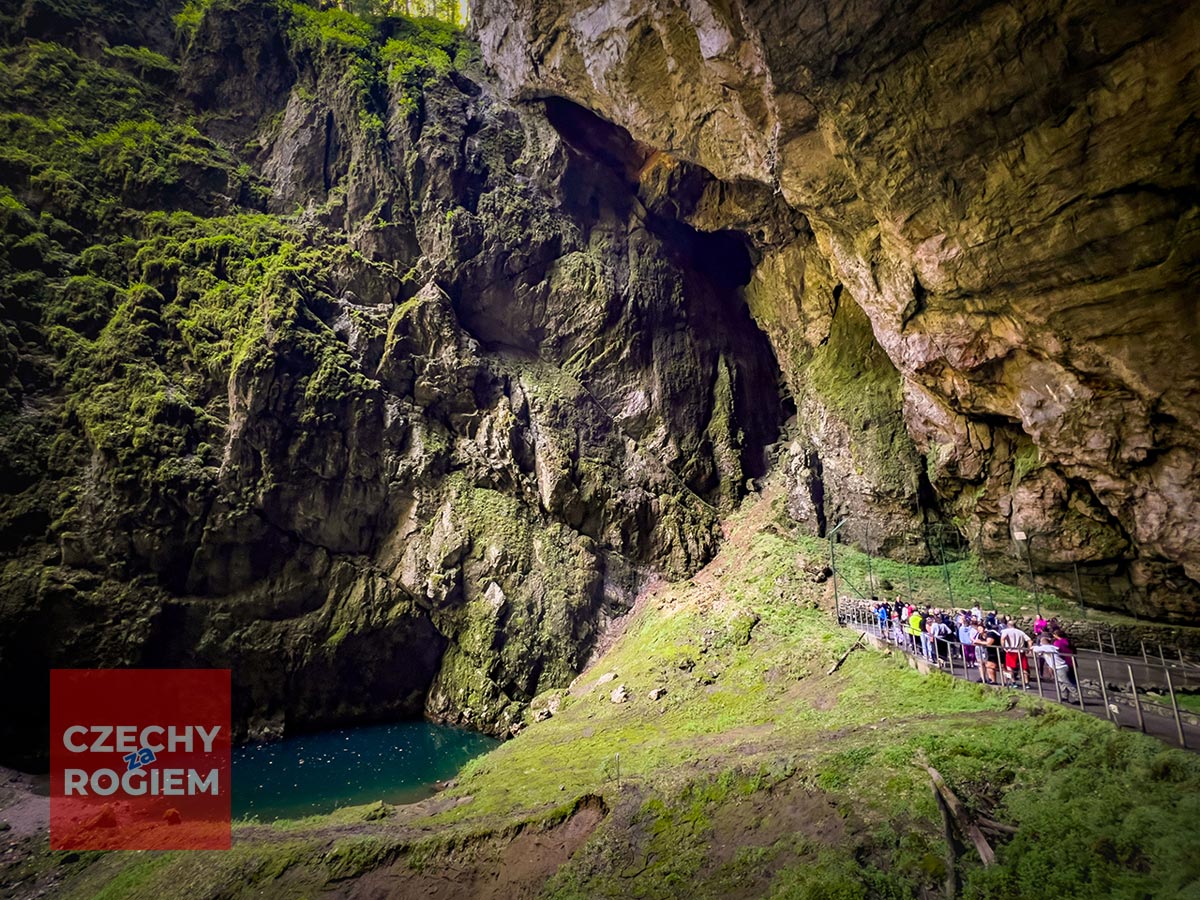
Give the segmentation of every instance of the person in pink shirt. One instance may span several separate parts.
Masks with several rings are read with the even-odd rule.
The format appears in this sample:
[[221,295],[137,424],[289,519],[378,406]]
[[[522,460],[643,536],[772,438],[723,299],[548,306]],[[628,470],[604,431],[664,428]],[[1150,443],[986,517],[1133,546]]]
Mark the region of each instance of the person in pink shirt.
[[1046,659],[1057,682],[1063,698],[1070,700],[1072,694],[1077,688],[1071,676],[1069,664],[1059,649],[1049,633],[1042,633],[1040,643],[1030,649],[1039,657]]
[[1077,685],[1073,649],[1069,640],[1065,634],[1061,629],[1056,629],[1052,632],[1053,636],[1053,646],[1057,649],[1059,654],[1067,662],[1067,674],[1072,685]]

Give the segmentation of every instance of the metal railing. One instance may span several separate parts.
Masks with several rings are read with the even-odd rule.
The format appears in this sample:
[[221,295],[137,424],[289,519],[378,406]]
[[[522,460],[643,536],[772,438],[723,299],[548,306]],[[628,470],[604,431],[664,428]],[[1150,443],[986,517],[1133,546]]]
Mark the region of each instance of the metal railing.
[[[856,522],[846,517],[828,532],[829,562],[836,597],[839,582],[851,591],[857,600],[894,593],[917,606],[930,602],[928,584],[920,592],[926,596],[918,600],[912,570],[941,567],[944,586],[937,594],[944,594],[944,605],[958,609],[973,605],[978,598],[956,597],[949,567],[970,557],[970,546],[953,526],[931,522],[904,536],[908,546],[923,546],[929,561],[928,567],[892,559],[888,564],[903,566],[905,575],[898,583],[890,583],[875,571],[877,563],[871,556],[880,548],[872,542],[873,532],[869,522],[862,523],[856,543],[862,543],[865,569],[863,583],[839,565],[837,554],[840,531]],[[1148,642],[1135,634],[1118,635],[1122,627],[1087,621],[1090,610],[1085,604],[1082,583],[1091,579],[1111,580],[1109,576],[1087,575],[1073,565],[1074,596],[1068,602],[1041,583],[1029,546],[1033,537],[1028,537],[1024,543],[1030,593],[1039,617],[1042,613],[1042,599],[1056,597],[1061,604],[1074,604],[1082,621],[1072,619],[1066,623],[1079,647],[1095,643],[1095,653],[1123,658],[1139,652],[1146,666],[1157,659],[1160,666],[1178,670],[1193,669],[1200,674],[1200,661],[1188,658],[1181,647]],[[1018,613],[997,604],[993,595],[993,581],[983,559],[977,559],[987,595],[987,608],[1013,618],[1031,618],[1025,611]],[[1126,654],[1117,649],[1118,640],[1130,650]],[[1136,606],[1131,612],[1138,625]],[[1027,577],[1021,575],[1018,584]]]
[[[1183,672],[1153,660],[1076,652],[1069,655],[1069,673],[1064,679],[1029,650],[1013,651],[999,646],[965,645],[949,638],[909,634],[906,624],[890,619],[885,627],[871,602],[856,598],[839,599],[839,623],[867,633],[913,657],[962,679],[1002,689],[1021,687],[1036,692],[1040,698],[1099,715],[1098,704],[1108,720],[1160,737],[1172,738],[1182,747],[1200,750],[1200,717],[1179,708],[1179,693],[1200,690],[1200,678],[1191,666]],[[987,681],[983,661],[987,652],[995,654],[996,682]],[[1005,664],[1008,652],[1021,658],[1011,672]]]

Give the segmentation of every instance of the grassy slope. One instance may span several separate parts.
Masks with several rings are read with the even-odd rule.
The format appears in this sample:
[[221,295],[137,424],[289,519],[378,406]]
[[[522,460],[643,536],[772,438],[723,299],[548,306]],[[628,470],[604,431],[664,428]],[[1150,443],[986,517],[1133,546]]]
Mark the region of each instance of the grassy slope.
[[[611,648],[564,695],[559,713],[466,767],[453,789],[415,808],[362,807],[299,822],[239,827],[230,854],[87,856],[54,872],[68,896],[282,896],[353,887],[352,878],[383,866],[394,877],[487,868],[492,858],[479,848],[511,842],[523,823],[537,832],[563,820],[581,796],[601,795],[610,812],[589,839],[541,889],[551,897],[822,897],[914,897],[942,890],[948,864],[938,811],[919,757],[924,754],[971,808],[1019,829],[998,847],[999,865],[986,870],[961,847],[957,863],[964,897],[1200,897],[1200,838],[1191,827],[1200,811],[1200,760],[1081,714],[999,694],[938,675],[923,677],[893,658],[871,651],[855,651],[835,675],[826,674],[852,637],[830,625],[827,585],[813,585],[801,572],[808,544],[786,533],[769,498],[739,517],[724,552],[693,581],[650,589]],[[608,697],[618,683],[630,690],[630,702],[615,705]],[[36,855],[26,863],[26,874],[51,866],[51,858]],[[655,686],[668,691],[658,702],[647,698]],[[612,671],[618,677],[598,686],[599,675]]]

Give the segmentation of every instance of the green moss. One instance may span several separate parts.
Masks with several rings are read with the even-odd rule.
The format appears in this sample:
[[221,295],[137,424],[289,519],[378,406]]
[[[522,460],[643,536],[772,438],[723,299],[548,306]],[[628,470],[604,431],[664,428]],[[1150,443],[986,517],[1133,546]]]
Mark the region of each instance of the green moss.
[[[1074,898],[1185,896],[1200,882],[1196,834],[1189,824],[1200,810],[1200,759],[1072,710],[1014,697],[937,674],[924,677],[898,659],[865,649],[852,653],[834,676],[825,673],[854,639],[812,605],[828,590],[805,579],[801,566],[822,556],[804,541],[766,531],[754,522],[733,525],[736,545],[717,559],[707,579],[662,588],[634,613],[624,633],[554,715],[464,768],[441,813],[406,819],[402,808],[381,818],[368,805],[278,826],[272,841],[240,828],[229,854],[182,854],[153,869],[129,874],[133,896],[152,896],[166,885],[228,886],[228,892],[317,890],[398,860],[417,870],[476,865],[483,846],[504,846],[512,836],[565,821],[581,796],[601,794],[610,813],[542,889],[548,897],[723,897],[751,887],[763,896],[911,898],[936,894],[946,877],[941,820],[921,759],[935,765],[969,810],[1017,826],[1017,835],[997,845],[997,866],[985,869],[968,853],[958,858],[964,898],[1042,896],[1046,888]],[[750,646],[719,639],[744,613],[760,617]],[[79,896],[135,861],[110,856],[96,861],[96,879],[80,883]],[[593,679],[613,670],[632,698],[618,706]],[[463,501],[481,515],[505,514],[504,502],[485,494]],[[667,687],[665,699],[647,699],[653,686]],[[688,646],[688,666],[676,655]]]
[[1040,455],[1037,446],[1030,442],[1021,444],[1013,455],[1013,486],[1019,484],[1026,476],[1040,467]]
[[822,404],[845,423],[859,473],[868,473],[872,483],[882,486],[896,486],[911,494],[917,490],[917,474],[912,465],[916,452],[901,419],[902,379],[885,352],[875,339],[868,319],[855,302],[846,299],[838,305],[827,340],[811,352],[802,369],[803,391],[811,391]]
[[123,869],[95,895],[95,900],[118,900],[136,893],[142,888],[146,886],[163,867],[169,865],[178,854],[166,852],[147,855],[131,865]]
[[395,854],[397,847],[377,837],[360,837],[340,840],[325,854],[322,862],[329,874],[330,879],[336,881],[348,879],[362,874],[381,865]]

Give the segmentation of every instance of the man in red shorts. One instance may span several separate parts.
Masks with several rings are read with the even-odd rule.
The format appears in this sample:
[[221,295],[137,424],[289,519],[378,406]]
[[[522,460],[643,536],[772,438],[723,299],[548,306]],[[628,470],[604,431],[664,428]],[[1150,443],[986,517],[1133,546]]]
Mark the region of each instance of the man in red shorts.
[[1029,689],[1029,664],[1027,651],[1031,644],[1030,637],[1024,632],[1013,624],[1006,617],[1001,620],[1001,645],[1005,652],[1005,666],[1012,686],[1016,686],[1016,671],[1019,667],[1022,689]]

